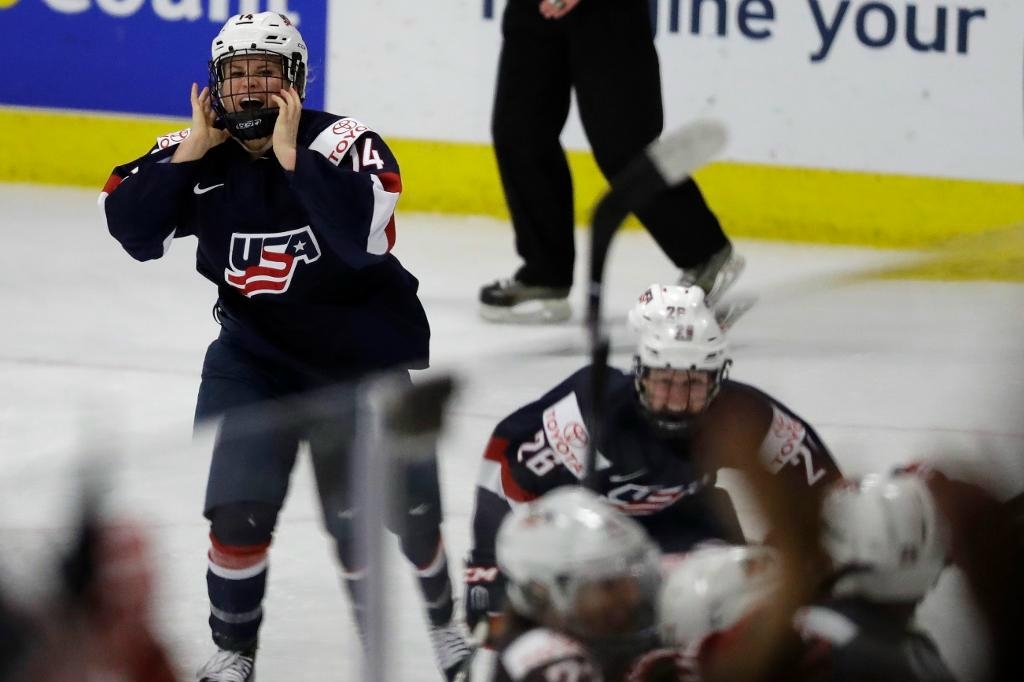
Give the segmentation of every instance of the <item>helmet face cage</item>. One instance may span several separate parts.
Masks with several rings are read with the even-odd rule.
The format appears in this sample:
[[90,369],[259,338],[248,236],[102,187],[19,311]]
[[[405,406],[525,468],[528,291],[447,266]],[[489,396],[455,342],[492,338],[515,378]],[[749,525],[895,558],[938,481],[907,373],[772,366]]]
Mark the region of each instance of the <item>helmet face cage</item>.
[[[296,86],[301,99],[304,95],[305,67],[300,55],[296,54],[290,58],[268,50],[256,49],[231,50],[227,55],[209,62],[209,82],[213,109],[217,113],[219,123],[229,130],[232,135],[241,140],[258,139],[272,135],[278,112],[277,106],[273,106],[272,96],[279,94],[280,89],[287,86]],[[232,75],[232,64],[244,64],[236,75]]]
[[574,635],[591,642],[648,635],[656,627],[656,603],[660,582],[660,569],[656,552],[642,551],[625,560],[620,569],[606,574],[584,575],[574,581],[571,592],[566,595],[565,628]]
[[546,578],[536,577],[519,583],[511,575],[507,587],[510,600],[518,612],[543,624],[561,629],[585,641],[594,641],[635,636],[647,637],[656,627],[656,600],[661,581],[657,550],[642,549],[627,557],[599,566],[580,566],[574,570],[551,574]]
[[645,414],[657,428],[670,434],[682,432],[687,428],[691,419],[707,409],[719,390],[730,365],[727,340],[713,312],[706,304],[704,293],[700,288],[652,284],[640,296],[629,314],[629,323],[637,335],[638,344],[634,360],[634,382],[639,402]]
[[[677,434],[685,431],[693,418],[706,411],[719,392],[723,381],[727,378],[731,360],[726,360],[718,369],[698,369],[695,365],[688,368],[654,367],[644,364],[638,354],[633,361],[634,384],[638,400],[646,415],[657,428],[668,434]],[[681,396],[685,398],[682,405],[671,405],[673,399],[677,404]]]
[[507,515],[502,522],[496,538],[496,562],[506,577],[506,590],[510,604],[520,615],[582,638],[598,636],[607,628],[623,633],[653,626],[653,610],[660,578],[658,548],[639,524],[617,510],[604,498],[580,486],[569,485],[554,489],[528,505],[525,513]]

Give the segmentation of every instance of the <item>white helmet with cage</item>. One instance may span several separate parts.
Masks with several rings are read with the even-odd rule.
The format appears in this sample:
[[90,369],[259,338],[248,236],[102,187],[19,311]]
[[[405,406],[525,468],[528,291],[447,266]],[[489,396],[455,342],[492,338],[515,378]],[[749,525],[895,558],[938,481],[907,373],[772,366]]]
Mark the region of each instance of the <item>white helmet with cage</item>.
[[240,111],[229,111],[224,102],[223,86],[227,77],[224,66],[230,60],[240,58],[279,60],[283,76],[300,97],[304,100],[307,78],[308,50],[300,32],[286,15],[273,12],[239,14],[229,18],[211,44],[210,87],[214,108],[224,125],[239,139],[253,139],[266,136],[272,133],[277,111],[270,106],[272,91],[254,93],[254,106]]
[[[629,313],[629,324],[638,337],[634,365],[636,387],[640,401],[654,419],[656,424],[670,431],[684,429],[690,418],[707,408],[719,390],[731,364],[728,354],[728,339],[705,300],[705,292],[699,287],[652,284],[639,298]],[[652,393],[652,374],[669,381],[686,380],[687,385],[694,386],[697,378],[703,377],[702,390],[707,391],[696,400],[693,392],[683,406],[654,404],[659,402]]]
[[511,606],[520,615],[587,640],[615,637],[654,636],[654,604],[660,579],[659,550],[640,525],[615,509],[602,497],[580,486],[566,486],[551,491],[529,505],[524,512],[508,515],[500,526],[496,540],[497,564],[507,578],[506,589]]
[[855,595],[877,602],[912,602],[920,600],[934,585],[947,562],[947,529],[925,480],[915,473],[898,473],[886,475],[869,475],[858,481],[842,481],[829,490],[822,507],[822,544],[830,556],[838,577],[832,590],[836,596]]
[[765,546],[739,546],[719,544],[705,546],[687,553],[669,569],[664,578],[658,602],[659,635],[666,646],[684,648],[697,645],[708,636],[730,628],[767,601],[780,582],[778,559],[775,550]]

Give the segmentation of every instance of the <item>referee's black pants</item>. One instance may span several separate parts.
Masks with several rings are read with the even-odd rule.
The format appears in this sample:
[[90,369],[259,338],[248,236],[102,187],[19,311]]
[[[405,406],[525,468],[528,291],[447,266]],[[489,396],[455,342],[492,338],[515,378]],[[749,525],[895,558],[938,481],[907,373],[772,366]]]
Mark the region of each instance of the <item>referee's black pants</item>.
[[[516,248],[524,263],[515,276],[526,284],[567,287],[572,285],[574,257],[574,217],[572,181],[566,156],[559,139],[570,109],[570,92],[574,90],[583,127],[598,166],[607,179],[612,177],[662,132],[663,118],[659,65],[651,30],[648,0],[586,0],[560,20],[545,19],[538,11],[539,0],[508,0],[502,23],[503,38],[492,119],[492,135],[501,178],[515,233]],[[727,243],[727,239],[696,184],[691,179],[637,212],[638,217],[677,268],[690,267],[701,263]]]

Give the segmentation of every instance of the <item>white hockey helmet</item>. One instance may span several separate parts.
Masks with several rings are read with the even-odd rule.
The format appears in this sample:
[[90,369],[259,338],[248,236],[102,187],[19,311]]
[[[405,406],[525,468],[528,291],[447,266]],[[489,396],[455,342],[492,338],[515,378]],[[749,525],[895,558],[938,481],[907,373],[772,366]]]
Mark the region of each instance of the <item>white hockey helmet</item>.
[[[709,376],[708,394],[704,405],[705,409],[717,393],[731,363],[728,353],[727,337],[719,325],[712,310],[706,304],[704,291],[700,287],[652,284],[640,296],[628,316],[629,323],[638,338],[634,362],[636,387],[641,404],[650,409],[644,381],[653,369],[706,372]],[[691,414],[676,414],[659,412],[652,415],[658,425],[670,430],[684,429]]]
[[822,510],[822,545],[830,556],[838,577],[832,589],[837,596],[854,595],[881,602],[911,602],[920,600],[934,585],[947,562],[947,530],[925,481],[915,473],[898,473],[887,475],[869,475],[858,481],[845,481],[835,484],[827,493]]
[[708,636],[730,628],[767,601],[780,582],[778,559],[775,550],[765,546],[708,545],[687,553],[669,569],[663,580],[658,602],[659,633],[664,646],[684,648],[697,645]]
[[511,606],[518,614],[584,639],[593,640],[615,635],[627,639],[631,636],[654,636],[655,603],[660,577],[658,548],[639,524],[615,509],[602,497],[580,486],[566,486],[551,491],[529,505],[524,512],[507,515],[496,534],[497,564],[507,578],[506,589]]
[[254,139],[272,134],[277,110],[269,106],[271,93],[264,93],[262,106],[254,109],[229,113],[223,104],[222,88],[225,78],[223,63],[233,57],[275,55],[279,58],[284,76],[302,99],[304,99],[307,79],[308,51],[300,32],[286,15],[273,12],[234,15],[226,22],[212,42],[209,69],[213,107],[232,134],[241,139]]

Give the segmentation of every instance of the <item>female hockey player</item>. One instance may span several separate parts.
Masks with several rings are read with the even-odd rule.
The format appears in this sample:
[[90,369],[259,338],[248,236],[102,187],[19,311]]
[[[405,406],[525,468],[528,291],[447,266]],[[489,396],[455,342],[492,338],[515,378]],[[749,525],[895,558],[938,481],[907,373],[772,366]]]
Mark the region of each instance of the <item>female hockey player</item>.
[[[946,523],[923,479],[915,474],[895,474],[833,484],[823,501],[821,538],[830,566],[817,579],[823,588],[803,590],[811,603],[794,601],[793,585],[783,577],[777,555],[765,547],[708,547],[687,555],[665,576],[659,598],[659,630],[665,650],[652,654],[634,670],[634,682],[662,680],[786,680],[796,682],[844,682],[858,680],[925,682],[950,682],[954,679],[929,635],[915,625],[913,618],[918,604],[933,587],[948,559]],[[657,664],[669,660],[675,663],[675,675],[656,678]],[[753,648],[770,641],[772,649],[762,648],[755,657]]]
[[[346,447],[322,442],[303,428],[254,428],[244,407],[309,393],[380,370],[407,371],[428,366],[429,325],[417,295],[418,282],[390,252],[395,240],[394,210],[402,187],[398,164],[383,138],[353,118],[303,108],[308,62],[307,47],[295,26],[284,15],[267,12],[232,16],[213,41],[209,87],[191,89],[192,125],[188,129],[159,138],[155,147],[136,160],[115,168],[101,195],[109,230],[132,257],[142,261],[162,257],[176,237],[197,237],[197,270],[218,287],[215,315],[222,329],[206,353],[195,419],[221,419],[210,468],[204,513],[211,523],[208,580],[211,607],[210,624],[218,651],[198,673],[200,680],[249,680],[252,676],[267,573],[268,550],[300,441],[310,440],[326,524],[334,538],[359,620],[362,566],[354,552],[352,503],[335,494],[346,469]],[[389,525],[400,534],[402,550],[415,566],[432,627],[430,634],[442,669],[451,669],[468,650],[451,618],[453,603],[440,528],[441,508],[435,462],[428,456],[405,468],[405,502]],[[344,429],[346,415],[339,414],[333,426]]]
[[583,682],[618,679],[634,657],[652,646],[655,640],[655,602],[660,581],[659,551],[642,527],[597,495],[577,485],[555,489],[529,505],[523,514],[509,515],[497,533],[497,563],[507,577],[508,604],[502,632],[494,637],[496,654],[491,660],[493,669],[479,682],[544,682],[548,680],[575,680]]
[[[632,372],[610,370],[604,395],[602,441],[596,443],[596,461],[590,483],[619,510],[636,518],[665,552],[684,551],[708,537],[743,541],[735,516],[721,515],[723,491],[714,487],[717,468],[732,467],[746,472],[771,526],[787,529],[778,540],[817,538],[814,499],[827,483],[840,477],[831,455],[808,424],[766,393],[726,378],[730,363],[727,341],[698,287],[653,285],[641,295],[629,318],[639,337]],[[486,614],[498,615],[502,601],[501,572],[494,570],[494,537],[501,519],[511,510],[553,488],[582,482],[593,420],[591,366],[576,372],[536,401],[517,410],[498,424],[486,448],[478,482],[472,546],[466,566],[467,620],[473,625]]]

